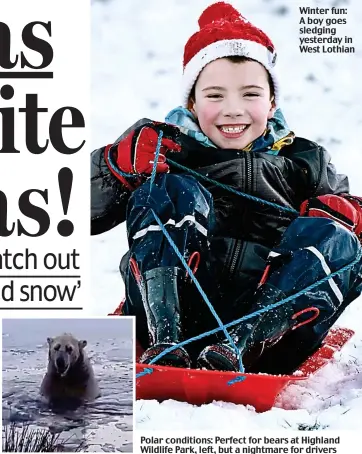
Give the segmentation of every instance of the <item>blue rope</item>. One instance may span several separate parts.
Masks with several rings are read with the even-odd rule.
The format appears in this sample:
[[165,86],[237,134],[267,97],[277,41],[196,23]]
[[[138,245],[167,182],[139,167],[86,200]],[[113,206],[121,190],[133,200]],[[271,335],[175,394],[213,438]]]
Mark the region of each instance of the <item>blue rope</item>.
[[253,201],[287,212],[297,215],[299,215],[298,211],[292,208],[282,206],[272,202],[267,201],[251,195],[242,192],[237,190],[232,187],[219,182],[209,178],[195,171],[175,162],[175,161],[168,159],[167,158],[167,162],[174,166],[187,172],[195,177],[206,181],[217,186],[222,188],[239,196],[241,196]]
[[[239,350],[228,332],[225,328],[222,322],[195,276],[182,255],[161,221],[156,214],[153,209],[151,209],[156,221],[178,257],[190,276],[203,298],[217,322],[219,326],[223,331],[228,341],[235,351],[239,364],[239,371],[244,372],[241,355]],[[149,197],[151,195],[156,176],[156,172],[161,145],[163,135],[163,131],[160,131],[158,138],[154,160],[150,180],[150,186]],[[154,358],[149,364],[155,363],[160,357],[164,356],[164,352]]]
[[227,384],[229,386],[230,386],[238,382],[242,382],[247,378],[244,376],[238,376],[233,379],[228,381]]
[[[195,177],[206,181],[225,190],[246,198],[255,202],[263,204],[285,212],[291,213],[295,215],[300,215],[297,210],[264,200],[255,196],[250,195],[237,190],[232,187],[209,178],[195,171],[175,162],[167,157],[166,161],[172,165],[187,172]],[[110,153],[107,160],[109,165],[115,173],[125,178],[138,178],[144,175],[137,173],[126,173],[119,169],[116,165],[111,154]],[[150,179],[152,185],[155,179],[158,158],[160,151],[161,143],[163,132],[160,131],[155,154],[155,159]]]
[[139,178],[141,175],[137,173],[129,173],[123,172],[115,163],[112,155],[109,151],[108,157],[106,160],[108,165],[110,166],[114,173],[119,175],[125,178]]
[[[244,372],[241,355],[239,350],[233,341],[226,328],[231,327],[244,321],[262,314],[294,299],[311,290],[344,271],[352,267],[361,259],[362,253],[362,248],[359,250],[355,260],[349,264],[325,277],[300,291],[276,303],[267,306],[230,323],[224,325],[213,307],[206,294],[174,242],[153,209],[151,209],[156,221],[193,281],[217,322],[220,327],[184,341],[166,349],[154,358],[149,364],[153,364],[170,352],[180,347],[218,332],[222,330],[230,344],[235,350],[239,363],[240,372]],[[231,187],[211,179],[169,159],[167,161],[172,165],[186,171],[196,177],[207,181],[235,194],[277,209],[294,214],[299,214],[297,210],[282,206],[239,191]],[[156,176],[156,172],[163,134],[163,130],[159,132],[152,172],[150,178],[150,195]],[[113,170],[120,175],[124,177],[130,177],[141,176],[138,174],[129,174],[121,171],[113,162],[109,154],[108,161]],[[140,373],[136,374],[136,379],[153,372],[153,368],[146,368]],[[237,377],[226,384],[231,385],[237,382],[243,381],[246,377]]]
[[152,187],[155,180],[157,167],[159,155],[160,153],[162,139],[163,135],[163,131],[161,130],[159,134],[157,143],[156,148],[155,157],[154,159],[152,171],[150,179],[150,192],[151,194]]
[[[167,231],[161,221],[153,210],[152,211],[153,214],[163,233],[166,237],[172,247],[183,265],[185,269],[186,269],[197,288],[199,292],[208,306],[211,312],[219,325],[221,331],[222,329],[226,337],[231,345],[234,349],[236,354],[239,361],[239,366],[240,372],[244,372],[244,368],[241,360],[241,356],[239,350],[233,341],[231,337],[212,305],[206,294],[184,258],[180,252],[176,245]],[[152,364],[165,355],[167,351],[171,351],[180,346],[178,343],[177,345],[165,350],[148,363]]]
[[[297,298],[307,292],[326,282],[334,277],[351,268],[359,262],[362,257],[362,248],[360,248],[354,260],[340,269],[328,275],[298,292],[284,299],[246,315],[225,325],[224,328],[229,328],[240,323],[263,314],[268,311],[287,303]],[[152,362],[159,360],[162,357],[176,348],[181,347],[200,339],[220,332],[222,328],[216,328],[184,341],[165,350],[156,357]],[[145,374],[141,372],[136,375],[136,379]]]

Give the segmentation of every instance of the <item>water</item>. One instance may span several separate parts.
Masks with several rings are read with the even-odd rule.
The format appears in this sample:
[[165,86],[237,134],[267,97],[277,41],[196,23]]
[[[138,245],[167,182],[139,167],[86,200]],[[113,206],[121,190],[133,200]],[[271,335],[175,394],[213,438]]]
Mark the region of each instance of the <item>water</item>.
[[[30,423],[32,428],[49,429],[54,432],[62,432],[61,438],[68,439],[67,450],[74,448],[81,440],[86,440],[87,446],[86,451],[123,452],[132,452],[133,428],[133,362],[132,319],[120,318],[86,319],[15,319],[3,320],[3,424],[7,424],[11,421]],[[47,367],[48,346],[46,337],[54,337],[65,332],[71,333],[78,339],[86,339],[88,343],[85,349],[92,363],[95,376],[98,381],[102,396],[97,399],[74,410],[68,410],[56,413],[50,409],[39,393],[40,386]]]

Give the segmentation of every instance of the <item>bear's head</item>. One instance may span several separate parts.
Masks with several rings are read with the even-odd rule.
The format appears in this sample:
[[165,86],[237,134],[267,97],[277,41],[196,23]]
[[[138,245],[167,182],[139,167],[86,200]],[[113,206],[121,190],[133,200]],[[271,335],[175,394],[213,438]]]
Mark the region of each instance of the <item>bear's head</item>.
[[46,338],[49,346],[49,361],[55,370],[61,377],[65,377],[73,365],[82,357],[84,348],[87,344],[87,340],[79,340],[79,341],[70,334],[65,333],[65,334],[52,338]]

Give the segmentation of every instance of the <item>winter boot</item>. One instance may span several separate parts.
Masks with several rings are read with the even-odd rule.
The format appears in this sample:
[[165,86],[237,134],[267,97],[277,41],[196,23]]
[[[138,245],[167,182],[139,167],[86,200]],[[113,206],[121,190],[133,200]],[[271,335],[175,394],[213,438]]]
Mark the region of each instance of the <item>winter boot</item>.
[[[140,359],[140,363],[148,363],[161,353],[171,347],[182,341],[182,334],[180,318],[180,308],[178,292],[178,279],[180,281],[181,269],[173,267],[160,267],[148,271],[144,273],[142,280],[143,293],[142,297],[147,319],[148,328],[151,338],[151,346],[143,354]],[[178,347],[165,355],[156,362],[160,365],[189,368],[191,362],[188,354],[184,348]]]
[[[252,346],[261,345],[268,340],[268,344],[273,344],[295,325],[296,321],[292,319],[294,311],[291,301],[262,314],[258,317],[252,318],[233,327],[230,332],[230,336],[240,353],[244,367],[244,354],[250,357]],[[200,354],[198,360],[197,364],[199,368],[205,368],[211,370],[218,370],[239,372],[239,363],[238,356],[233,347],[228,342],[224,342],[206,347]],[[256,301],[250,313],[254,312],[285,298],[285,294],[273,286],[267,285],[263,285],[258,290],[256,295]]]

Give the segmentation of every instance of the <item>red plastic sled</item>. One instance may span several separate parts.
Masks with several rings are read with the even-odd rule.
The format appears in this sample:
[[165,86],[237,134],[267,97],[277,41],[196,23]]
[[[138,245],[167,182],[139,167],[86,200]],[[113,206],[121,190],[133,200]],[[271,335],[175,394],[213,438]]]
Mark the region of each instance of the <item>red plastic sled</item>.
[[[278,394],[290,383],[306,379],[312,374],[319,370],[330,361],[336,351],[339,351],[354,334],[351,329],[336,327],[331,329],[322,346],[309,359],[305,361],[293,375],[283,375],[277,376],[265,374],[256,374],[212,371],[147,365],[137,363],[136,368],[137,374],[151,367],[154,371],[136,379],[136,399],[155,399],[159,401],[170,399],[187,402],[191,404],[199,405],[217,401],[231,402],[237,404],[252,405],[258,413],[269,410],[274,404]],[[137,359],[143,351],[138,344],[137,349]]]

